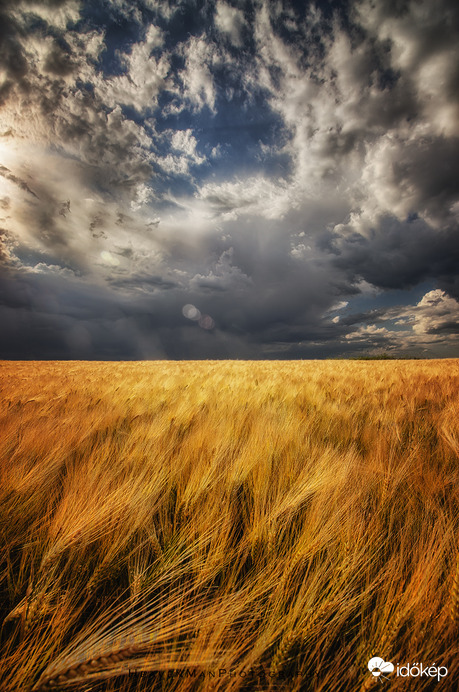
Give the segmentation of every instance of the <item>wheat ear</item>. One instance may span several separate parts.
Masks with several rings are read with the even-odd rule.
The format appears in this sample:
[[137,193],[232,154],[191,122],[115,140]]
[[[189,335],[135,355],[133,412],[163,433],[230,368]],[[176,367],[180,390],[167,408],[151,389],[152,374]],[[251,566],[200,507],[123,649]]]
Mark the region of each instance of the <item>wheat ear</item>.
[[271,528],[268,533],[267,544],[267,552],[268,556],[272,556],[273,555],[276,543],[276,532],[274,528]]
[[407,609],[405,608],[398,613],[390,627],[383,636],[380,641],[380,650],[385,652],[384,655],[388,656],[390,648],[400,627],[400,624],[406,613]]
[[288,654],[292,648],[298,636],[297,632],[293,631],[288,634],[284,635],[273,657],[270,668],[270,674],[275,677],[280,673],[287,659]]
[[390,482],[390,477],[388,471],[385,475],[382,490],[382,499],[383,503],[386,499],[388,494]]
[[253,539],[251,546],[251,556],[252,562],[253,564],[257,564],[259,560],[261,553],[261,542],[259,537],[258,536]]
[[135,645],[130,646],[107,653],[100,656],[72,666],[53,675],[48,675],[40,679],[33,688],[33,692],[44,692],[57,686],[76,681],[76,679],[82,679],[102,668],[115,664],[132,657],[141,651],[142,647]]

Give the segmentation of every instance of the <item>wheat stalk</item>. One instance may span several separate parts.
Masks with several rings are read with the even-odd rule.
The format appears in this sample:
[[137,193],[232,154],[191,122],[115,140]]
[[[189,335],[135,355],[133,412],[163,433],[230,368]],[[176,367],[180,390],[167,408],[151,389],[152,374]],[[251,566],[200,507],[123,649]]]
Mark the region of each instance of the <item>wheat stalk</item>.
[[459,618],[459,557],[457,560],[456,568],[452,582],[451,590],[450,609],[450,613],[451,621],[454,627],[458,624]]

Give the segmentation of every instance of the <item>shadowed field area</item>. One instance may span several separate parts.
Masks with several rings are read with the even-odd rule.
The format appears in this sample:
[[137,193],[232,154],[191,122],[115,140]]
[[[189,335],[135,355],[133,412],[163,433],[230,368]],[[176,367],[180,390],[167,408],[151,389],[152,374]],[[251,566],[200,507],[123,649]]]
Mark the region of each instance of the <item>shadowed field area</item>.
[[459,635],[459,431],[459,360],[355,362],[344,361],[266,362],[235,361],[90,363],[78,362],[0,362],[0,468],[1,594],[0,687],[3,692],[22,690],[118,690],[126,692],[220,690],[363,691],[381,685],[368,671],[367,660],[376,655],[393,662],[445,666],[449,674],[442,679],[390,677],[389,689],[454,690],[458,687]]

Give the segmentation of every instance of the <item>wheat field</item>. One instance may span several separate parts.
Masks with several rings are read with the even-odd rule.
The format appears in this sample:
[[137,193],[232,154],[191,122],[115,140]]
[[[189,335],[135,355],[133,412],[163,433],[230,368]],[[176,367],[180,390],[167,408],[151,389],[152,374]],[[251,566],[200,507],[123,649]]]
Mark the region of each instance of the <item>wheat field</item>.
[[390,690],[457,690],[459,654],[459,360],[359,361],[13,362],[0,362],[0,490],[1,572],[0,688],[2,692],[60,690],[107,690],[127,692],[218,690],[361,691],[380,687],[380,679],[368,673],[367,661],[375,655],[395,663],[420,662],[449,668],[443,679],[391,677]]

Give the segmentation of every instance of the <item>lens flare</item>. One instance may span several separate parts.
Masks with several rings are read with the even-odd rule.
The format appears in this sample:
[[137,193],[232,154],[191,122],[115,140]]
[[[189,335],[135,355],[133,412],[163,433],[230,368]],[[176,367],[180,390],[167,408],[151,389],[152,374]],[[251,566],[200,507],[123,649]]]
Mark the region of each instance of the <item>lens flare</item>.
[[187,304],[183,306],[182,310],[182,314],[188,319],[195,321],[197,321],[201,319],[201,313],[198,308],[191,304]]

